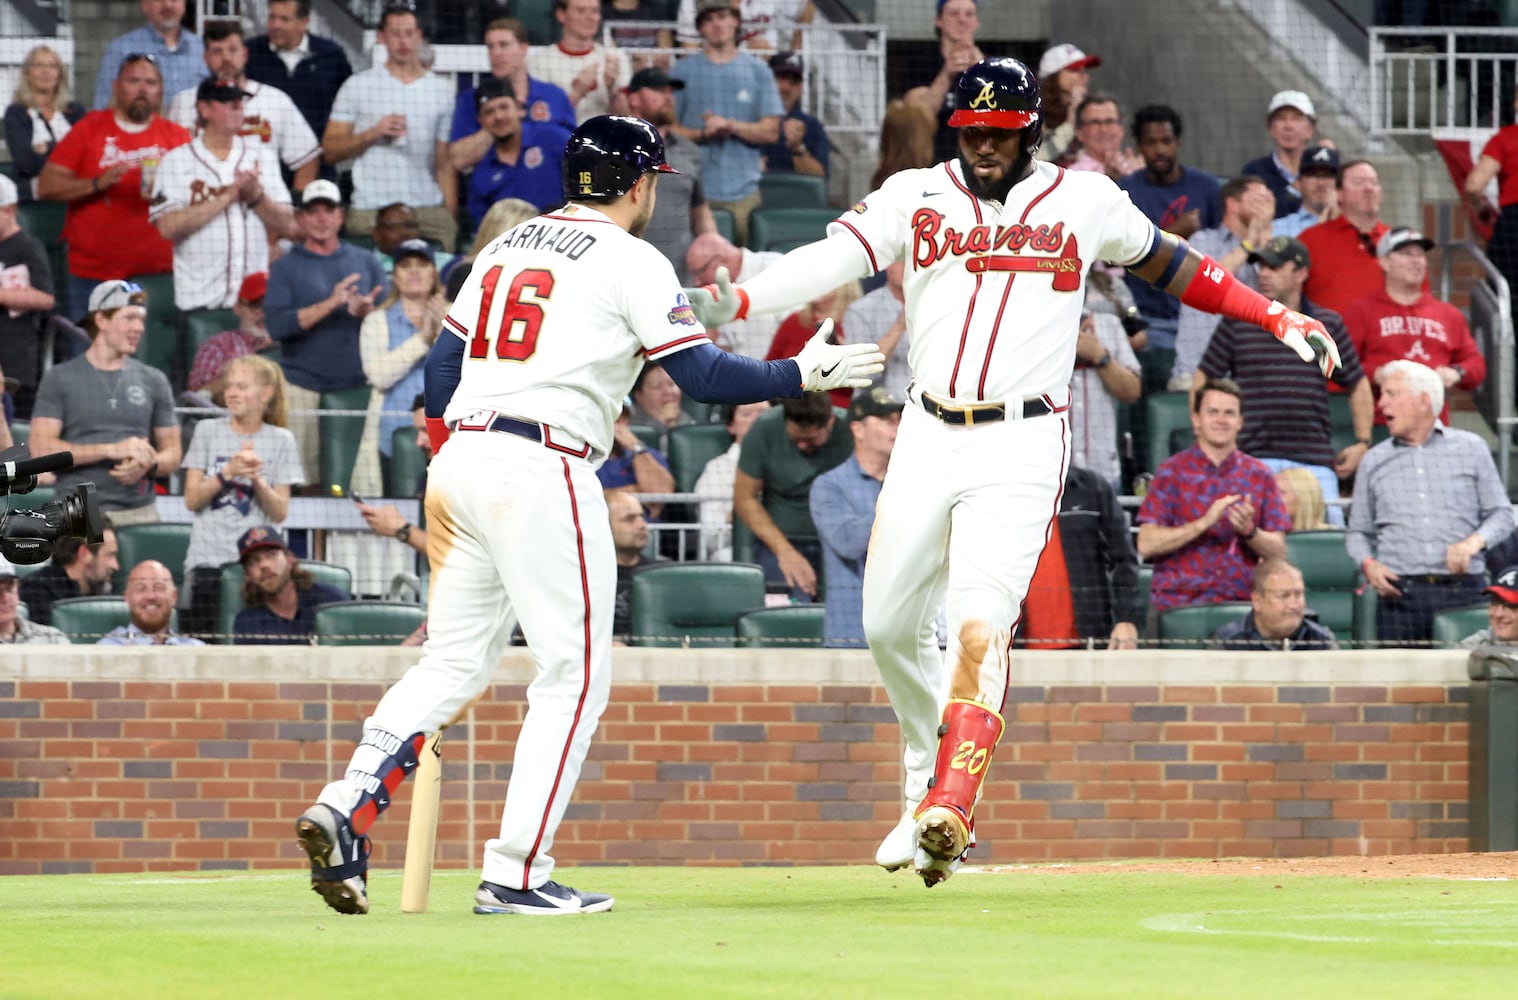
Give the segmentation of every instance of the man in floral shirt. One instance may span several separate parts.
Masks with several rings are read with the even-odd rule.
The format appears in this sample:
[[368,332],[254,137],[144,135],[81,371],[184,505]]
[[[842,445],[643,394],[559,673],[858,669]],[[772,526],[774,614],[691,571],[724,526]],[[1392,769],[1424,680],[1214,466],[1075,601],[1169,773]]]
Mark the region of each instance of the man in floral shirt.
[[1229,379],[1209,379],[1194,396],[1192,421],[1197,443],[1161,464],[1139,511],[1139,555],[1155,565],[1151,594],[1151,618],[1175,607],[1250,599],[1254,568],[1262,559],[1285,558],[1285,534],[1291,524],[1272,473],[1262,462],[1237,450],[1236,441],[1243,423],[1240,388]]

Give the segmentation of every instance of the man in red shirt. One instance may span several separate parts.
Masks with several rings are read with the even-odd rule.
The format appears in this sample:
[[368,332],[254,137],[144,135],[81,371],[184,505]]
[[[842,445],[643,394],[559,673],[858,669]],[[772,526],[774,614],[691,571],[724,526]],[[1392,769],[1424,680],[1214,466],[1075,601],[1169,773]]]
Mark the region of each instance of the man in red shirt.
[[[1416,230],[1398,226],[1380,238],[1377,250],[1379,265],[1384,274],[1384,286],[1352,304],[1342,312],[1345,323],[1365,371],[1380,398],[1376,372],[1389,361],[1407,359],[1435,369],[1447,389],[1477,389],[1486,375],[1486,366],[1462,314],[1454,307],[1435,298],[1425,289],[1428,269],[1427,251],[1436,245]],[[1385,415],[1376,408],[1376,423],[1385,424]],[[1448,423],[1447,401],[1439,418]]]
[[1376,256],[1377,242],[1389,229],[1381,220],[1382,190],[1375,167],[1367,161],[1355,160],[1343,165],[1338,176],[1339,217],[1307,228],[1297,237],[1307,248],[1312,261],[1326,263],[1311,269],[1303,294],[1313,303],[1343,313],[1350,304],[1383,287],[1383,277]]
[[73,313],[81,312],[99,281],[129,276],[166,273],[172,271],[172,244],[148,221],[148,201],[157,167],[166,152],[191,140],[187,130],[159,116],[163,93],[162,70],[152,56],[136,55],[122,61],[113,86],[113,107],[85,115],[56,146],[38,178],[38,198],[68,203],[63,236],[68,245],[69,301]]

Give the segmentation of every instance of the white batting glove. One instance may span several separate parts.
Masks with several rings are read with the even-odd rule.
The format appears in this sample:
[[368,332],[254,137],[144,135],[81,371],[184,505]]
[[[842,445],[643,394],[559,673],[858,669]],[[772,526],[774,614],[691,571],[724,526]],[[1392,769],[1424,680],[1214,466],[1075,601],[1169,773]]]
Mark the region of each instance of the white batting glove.
[[829,318],[822,322],[814,335],[794,358],[801,372],[803,389],[810,391],[822,391],[840,388],[863,388],[872,384],[869,376],[883,371],[885,358],[875,343],[833,345],[827,342],[833,332],[834,321]]
[[1321,322],[1298,312],[1290,310],[1278,301],[1271,301],[1264,327],[1297,353],[1304,362],[1316,363],[1326,378],[1343,365],[1337,346]]
[[743,318],[747,313],[748,301],[746,293],[732,284],[728,268],[719,266],[715,273],[715,283],[700,287],[683,289],[699,324],[708,328],[719,327],[735,320]]

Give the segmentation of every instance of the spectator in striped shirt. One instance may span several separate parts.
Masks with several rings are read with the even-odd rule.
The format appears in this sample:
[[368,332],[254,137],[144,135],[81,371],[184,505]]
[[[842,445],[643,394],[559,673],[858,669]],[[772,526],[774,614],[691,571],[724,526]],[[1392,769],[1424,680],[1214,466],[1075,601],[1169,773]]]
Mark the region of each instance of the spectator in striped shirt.
[[[1357,441],[1335,454],[1332,445],[1327,383],[1314,369],[1280,363],[1279,341],[1262,327],[1224,319],[1213,334],[1197,370],[1192,373],[1191,392],[1198,392],[1209,378],[1232,377],[1241,387],[1246,417],[1238,445],[1274,472],[1302,466],[1317,478],[1325,498],[1339,496],[1339,479],[1352,476],[1371,441],[1373,406],[1371,389],[1342,318],[1336,313],[1306,300],[1301,293],[1310,273],[1308,248],[1294,238],[1276,237],[1249,255],[1262,293],[1321,321],[1338,346],[1342,362],[1331,380],[1348,393]],[[1343,511],[1336,507],[1329,511],[1330,523],[1343,526]]]

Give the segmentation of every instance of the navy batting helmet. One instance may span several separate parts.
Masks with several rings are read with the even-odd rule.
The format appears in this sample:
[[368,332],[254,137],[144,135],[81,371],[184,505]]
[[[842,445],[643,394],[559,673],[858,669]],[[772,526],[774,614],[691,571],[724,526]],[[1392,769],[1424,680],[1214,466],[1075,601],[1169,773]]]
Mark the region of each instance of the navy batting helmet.
[[950,116],[948,124],[953,127],[977,126],[1005,129],[1025,129],[1024,151],[1031,154],[1040,144],[1042,132],[1042,112],[1039,82],[1027,66],[1013,58],[985,59],[962,73],[956,87],[954,112]]
[[616,198],[630,190],[641,176],[648,172],[679,173],[666,164],[664,144],[659,132],[649,123],[636,117],[604,115],[588,119],[574,131],[566,147],[562,168],[565,197],[571,200],[587,198]]

